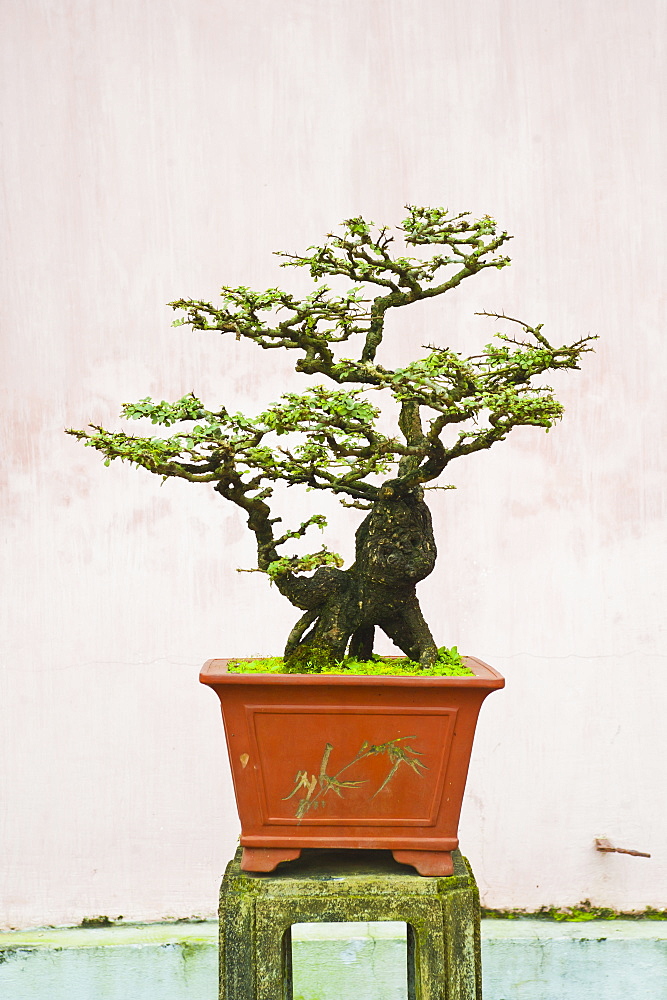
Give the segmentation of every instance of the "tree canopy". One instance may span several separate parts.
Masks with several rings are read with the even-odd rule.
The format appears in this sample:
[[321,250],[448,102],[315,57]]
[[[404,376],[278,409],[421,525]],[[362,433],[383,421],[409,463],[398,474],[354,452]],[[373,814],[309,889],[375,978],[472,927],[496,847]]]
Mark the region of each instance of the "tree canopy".
[[[426,345],[424,355],[399,368],[390,368],[377,361],[390,311],[447,293],[487,267],[502,269],[511,262],[503,251],[510,238],[489,216],[474,220],[469,213],[450,214],[447,209],[407,206],[408,215],[394,234],[359,217],[346,220],[341,229],[301,255],[281,252],[282,266],[306,268],[314,282],[313,291],[301,299],[277,287],[258,292],[244,286],[222,288],[218,303],[183,298],[169,304],[181,314],[174,324],[251,340],[264,350],[281,349],[295,352],[295,368],[312,382],[303,392],[287,392],[253,416],[230,412],[223,404],[209,410],[193,393],[171,403],[148,398],[122,406],[122,418],[147,418],[160,427],[179,426],[172,436],[140,436],[96,426],[68,432],[103,454],[106,464],[121,458],[160,476],[212,484],[219,493],[245,510],[258,541],[258,568],[275,577],[341,561],[325,548],[304,558],[279,556],[278,549],[313,526],[326,523],[319,513],[276,537],[268,503],[278,482],[332,492],[345,504],[368,509],[383,497],[408,495],[437,480],[454,459],[492,447],[518,426],[550,427],[562,416],[562,406],[538,377],[553,369],[577,369],[582,354],[592,349],[590,336],[555,347],[538,326],[496,312],[480,314],[504,322],[502,330],[476,354],[466,356],[445,346]],[[379,391],[396,401],[398,417],[395,435],[378,430],[379,408],[373,395]],[[352,286],[339,295],[321,279],[348,279]],[[408,255],[416,247],[422,248],[420,257]]]

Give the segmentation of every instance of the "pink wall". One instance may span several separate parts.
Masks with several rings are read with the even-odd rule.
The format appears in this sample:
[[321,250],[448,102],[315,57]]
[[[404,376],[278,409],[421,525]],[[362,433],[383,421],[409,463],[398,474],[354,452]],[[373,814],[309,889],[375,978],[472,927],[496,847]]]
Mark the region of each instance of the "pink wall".
[[[435,337],[467,352],[493,332],[475,309],[503,309],[544,325],[556,341],[599,332],[599,346],[580,375],[553,381],[567,407],[566,420],[547,436],[527,430],[497,450],[451,468],[458,491],[432,495],[441,556],[421,598],[438,640],[482,657],[507,673],[508,686],[485,706],[462,828],[462,846],[475,865],[487,905],[505,907],[592,902],[628,909],[667,905],[667,809],[664,796],[665,388],[664,294],[666,6],[649,0],[481,0],[474,4],[426,0],[166,0],[31,0],[5,6],[2,17],[3,162],[2,427],[3,586],[0,634],[0,927],[68,923],[96,913],[140,919],[214,913],[218,881],[238,834],[216,703],[197,683],[197,668],[208,656],[274,652],[295,617],[290,606],[257,575],[235,573],[253,557],[243,520],[204,488],[158,481],[122,465],[109,468],[61,432],[65,426],[114,421],[121,401],[199,392],[211,403],[258,407],[291,383],[289,366],[247,345],[171,327],[170,298],[215,295],[220,283],[265,286],[298,278],[278,269],[271,249],[303,249],[351,214],[398,223],[406,201],[493,214],[514,234],[512,269],[485,274],[446,302],[397,321],[387,351],[396,360]],[[349,554],[355,516],[330,506],[333,544]],[[592,840],[599,835],[653,854],[651,861],[595,853]]]

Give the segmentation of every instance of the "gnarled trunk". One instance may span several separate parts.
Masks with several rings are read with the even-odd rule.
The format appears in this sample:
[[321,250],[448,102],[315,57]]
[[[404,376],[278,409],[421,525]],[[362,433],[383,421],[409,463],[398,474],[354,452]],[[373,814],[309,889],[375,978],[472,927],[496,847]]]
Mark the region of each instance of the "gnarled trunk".
[[290,634],[285,650],[286,665],[291,672],[317,670],[340,661],[347,651],[358,659],[371,659],[375,626],[380,627],[407,656],[426,668],[437,660],[437,647],[422,614],[416,594],[416,584],[432,572],[437,555],[429,509],[419,494],[395,496],[388,490],[376,503],[356,532],[356,557],[354,565],[347,571],[321,567],[310,580],[291,578],[277,581],[280,591],[305,612]]

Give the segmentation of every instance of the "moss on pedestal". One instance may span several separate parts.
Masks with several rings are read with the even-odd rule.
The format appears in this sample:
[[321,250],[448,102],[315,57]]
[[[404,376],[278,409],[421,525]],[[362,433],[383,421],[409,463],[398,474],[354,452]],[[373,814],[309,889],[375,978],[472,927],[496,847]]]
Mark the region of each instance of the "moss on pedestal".
[[388,851],[305,851],[299,860],[281,864],[275,872],[265,875],[240,871],[240,850],[228,867],[222,883],[220,905],[220,1000],[291,1000],[291,925],[297,923],[378,921],[404,921],[408,927],[408,983],[410,1000],[481,1000],[479,898],[475,882],[467,862],[458,851],[453,852],[455,873],[449,877],[425,877],[417,875],[412,868],[395,862]]

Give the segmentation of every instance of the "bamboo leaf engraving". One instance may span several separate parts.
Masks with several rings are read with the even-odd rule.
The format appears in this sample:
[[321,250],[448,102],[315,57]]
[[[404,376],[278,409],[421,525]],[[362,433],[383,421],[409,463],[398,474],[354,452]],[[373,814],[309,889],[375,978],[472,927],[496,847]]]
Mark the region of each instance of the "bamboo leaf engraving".
[[307,794],[306,798],[310,798],[317,784],[317,778],[312,774],[309,779],[306,771],[299,771],[295,778],[295,786],[292,792],[284,798],[284,800],[292,797],[300,788],[304,788],[307,790]]
[[371,780],[367,778],[355,780],[341,780],[341,774],[367,757],[382,755],[387,757],[391,765],[389,772],[380,786],[370,798],[373,799],[388,786],[401,764],[406,764],[420,778],[428,766],[418,759],[422,753],[406,743],[407,740],[415,740],[416,736],[398,737],[381,744],[372,744],[368,740],[364,740],[357,754],[334,775],[327,774],[328,763],[334,747],[332,743],[326,742],[317,776],[305,770],[297,771],[294,781],[294,786],[290,793],[284,797],[283,801],[289,800],[301,790],[306,792],[298,800],[295,816],[300,821],[310,810],[324,807],[326,794],[331,791],[340,798],[344,798],[343,790],[357,788]]
[[321,780],[323,793],[325,793],[330,790],[334,791],[339,797],[342,797],[342,793],[341,789],[357,787],[367,782],[365,780],[357,781],[340,781],[335,777],[324,776]]

